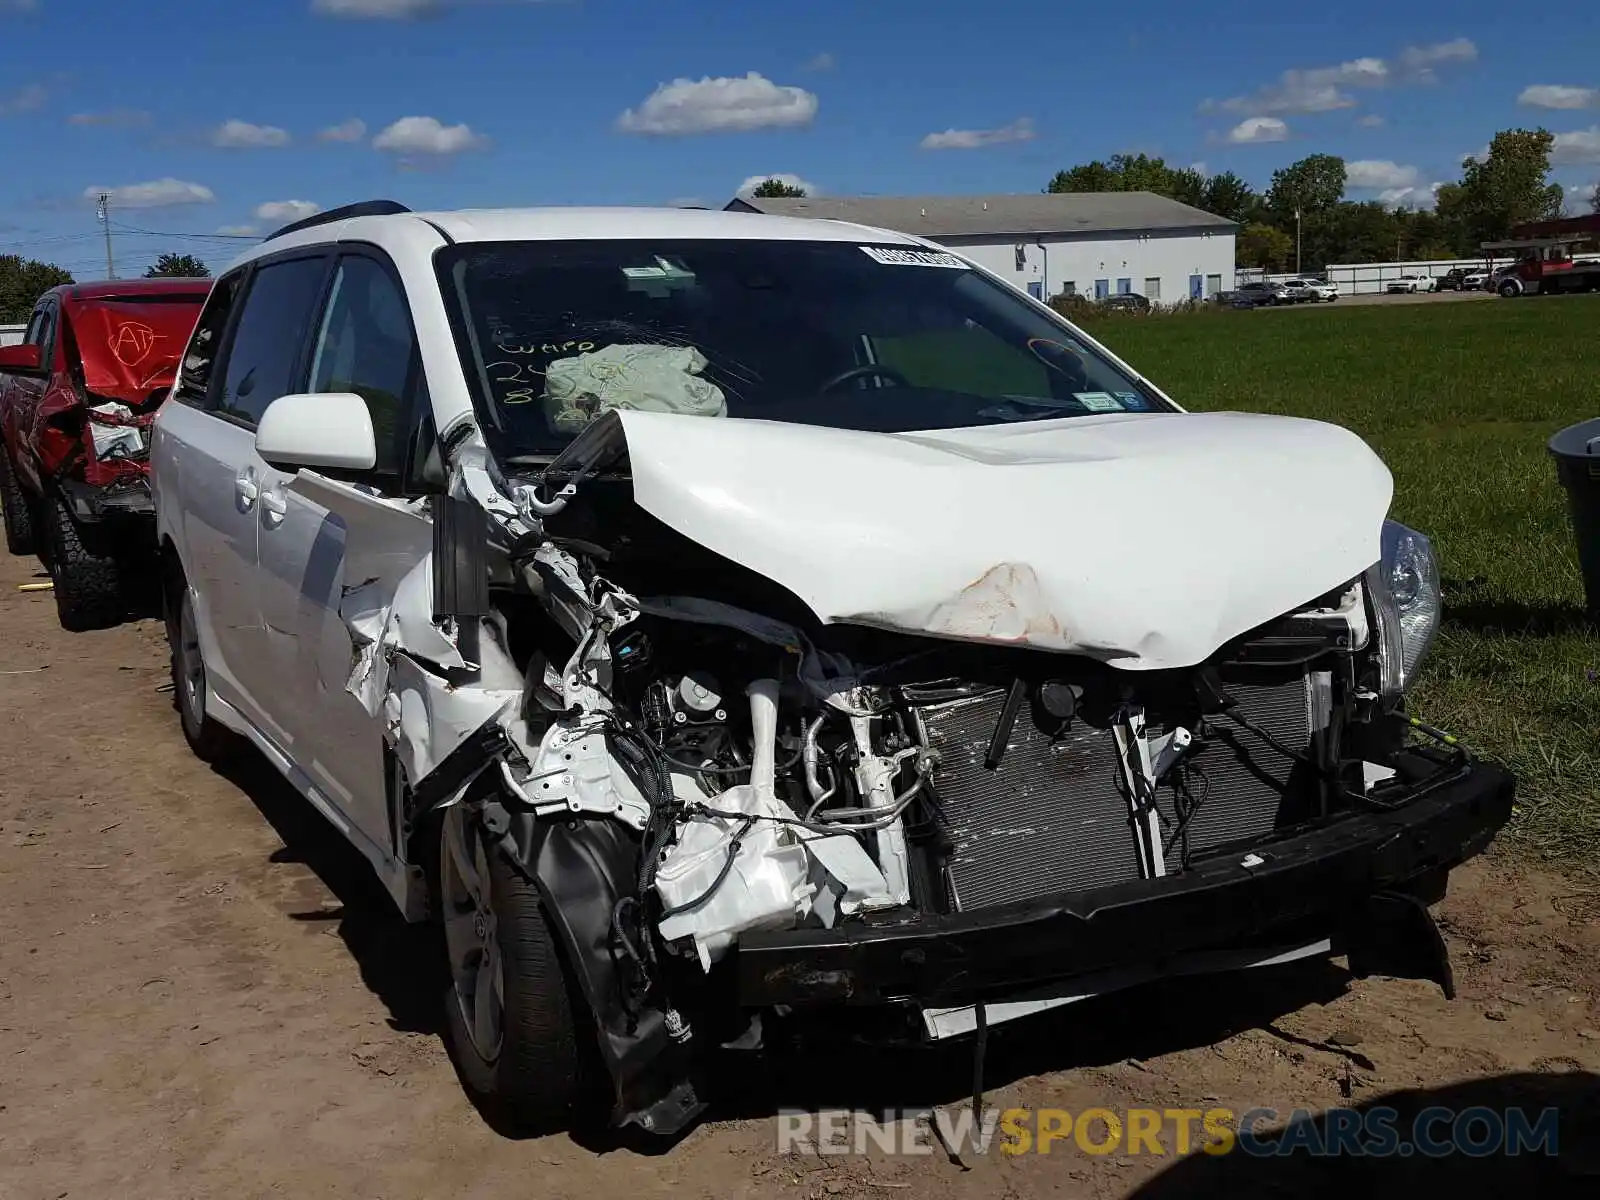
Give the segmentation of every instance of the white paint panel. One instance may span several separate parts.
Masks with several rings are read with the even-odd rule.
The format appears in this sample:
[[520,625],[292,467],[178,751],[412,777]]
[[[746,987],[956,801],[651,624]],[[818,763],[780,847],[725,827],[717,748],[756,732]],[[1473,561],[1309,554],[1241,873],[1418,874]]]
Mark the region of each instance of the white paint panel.
[[1293,418],[1235,413],[1121,414],[922,433],[888,434],[626,410],[617,414],[627,440],[637,503],[685,536],[789,588],[822,620],[1088,654],[1127,669],[1158,669],[1198,664],[1228,640],[1348,582],[1378,559],[1380,529],[1393,492],[1386,466],[1356,435],[1338,426]]

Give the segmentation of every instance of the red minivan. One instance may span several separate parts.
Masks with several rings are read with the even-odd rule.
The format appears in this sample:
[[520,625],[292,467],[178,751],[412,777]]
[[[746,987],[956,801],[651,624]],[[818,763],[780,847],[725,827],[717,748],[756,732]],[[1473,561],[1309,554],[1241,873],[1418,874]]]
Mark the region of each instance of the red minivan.
[[50,571],[61,624],[69,630],[100,628],[121,622],[154,563],[153,508],[148,480],[148,427],[171,388],[181,355],[211,286],[209,279],[165,278],[64,285],[45,293],[35,307],[22,344],[0,348],[0,499],[7,549],[14,554],[36,553]]

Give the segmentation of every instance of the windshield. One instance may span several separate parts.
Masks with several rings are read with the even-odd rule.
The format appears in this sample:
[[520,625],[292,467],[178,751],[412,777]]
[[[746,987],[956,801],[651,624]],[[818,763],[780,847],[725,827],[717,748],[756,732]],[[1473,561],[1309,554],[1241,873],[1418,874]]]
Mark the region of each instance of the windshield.
[[464,366],[497,451],[511,458],[553,455],[601,411],[622,407],[721,417],[762,419],[871,431],[910,431],[1170,408],[1158,396],[1092,350],[1066,325],[948,254],[908,247],[830,241],[636,241],[470,243],[440,251],[437,267]]

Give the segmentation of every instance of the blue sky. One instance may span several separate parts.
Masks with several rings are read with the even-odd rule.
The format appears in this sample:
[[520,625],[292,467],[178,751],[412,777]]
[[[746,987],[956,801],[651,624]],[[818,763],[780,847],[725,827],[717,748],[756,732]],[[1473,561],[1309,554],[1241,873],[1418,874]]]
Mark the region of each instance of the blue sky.
[[162,250],[191,250],[218,266],[243,244],[215,236],[270,229],[300,212],[383,195],[418,208],[568,203],[724,203],[750,176],[787,173],[831,195],[1037,191],[1057,168],[1122,151],[1141,151],[1266,183],[1273,168],[1311,152],[1339,153],[1352,163],[1352,195],[1421,203],[1500,127],[1542,124],[1559,135],[1557,178],[1576,189],[1600,179],[1600,5],[1591,0],[1543,0],[1535,28],[1517,6],[1469,0],[1301,5],[1163,0],[1114,5],[1012,0],[810,0],[805,5],[656,0],[0,0],[0,251],[50,259],[88,279],[104,273],[103,243],[89,191],[110,189],[118,274],[138,273]]

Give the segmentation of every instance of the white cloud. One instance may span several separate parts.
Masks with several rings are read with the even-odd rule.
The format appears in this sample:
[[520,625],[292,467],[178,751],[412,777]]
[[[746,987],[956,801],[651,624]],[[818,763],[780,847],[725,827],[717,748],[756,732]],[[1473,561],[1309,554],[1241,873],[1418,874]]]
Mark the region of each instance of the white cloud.
[[220,236],[237,237],[256,236],[259,232],[259,228],[254,225],[244,224],[246,225],[227,225],[219,227],[215,233]]
[[1433,67],[1448,64],[1476,62],[1478,55],[1476,44],[1463,36],[1447,41],[1405,48],[1400,55],[1400,65],[1404,73],[1412,82],[1431,83],[1437,81]]
[[375,149],[404,154],[419,154],[445,156],[486,148],[489,143],[487,138],[475,133],[465,124],[446,126],[432,116],[410,116],[399,119],[376,135],[371,143]]
[[1434,206],[1438,190],[1444,185],[1441,180],[1430,184],[1425,187],[1417,185],[1399,186],[1388,188],[1379,193],[1377,200],[1387,208],[1429,209]]
[[1518,95],[1518,103],[1528,106],[1562,110],[1573,110],[1600,106],[1600,88],[1581,87],[1562,85],[1530,85]]
[[1450,41],[1404,48],[1395,65],[1379,57],[1361,57],[1330,66],[1285,70],[1276,82],[1262,87],[1254,93],[1202,104],[1202,111],[1219,110],[1242,114],[1296,114],[1328,112],[1353,107],[1358,102],[1346,89],[1373,89],[1401,83],[1422,84],[1436,81],[1434,67],[1446,64],[1476,61],[1478,48],[1464,37]]
[[1211,177],[1211,172],[1207,163],[1203,161],[1197,161],[1189,164],[1189,169],[1206,178]]
[[735,191],[737,195],[748,196],[754,188],[770,179],[774,179],[789,186],[803,189],[809,197],[815,197],[822,194],[817,185],[795,174],[780,172],[753,175],[744,180]]
[[816,73],[826,73],[834,71],[838,65],[836,56],[829,52],[821,52],[810,59],[802,66],[805,71]]
[[661,136],[725,132],[744,132],[768,128],[793,128],[809,125],[819,108],[818,96],[800,87],[777,85],[758,73],[751,72],[742,77],[707,77],[694,81],[683,77],[659,86],[643,103],[622,113],[616,124],[621,132]]
[[88,187],[83,194],[87,200],[96,201],[102,193],[109,193],[112,206],[134,209],[154,208],[213,203],[216,198],[213,192],[205,186],[168,177],[159,180],[116,187]]
[[308,217],[321,211],[321,206],[315,203],[303,200],[286,200],[262,203],[254,211],[255,218],[261,221],[287,223]]
[[352,143],[362,141],[367,131],[366,123],[359,118],[351,118],[324,129],[317,134],[318,140],[325,142]]
[[1256,116],[1245,119],[1227,133],[1227,141],[1237,144],[1265,143],[1284,141],[1288,136],[1289,130],[1285,122],[1273,117]]
[[328,16],[358,19],[376,19],[407,20],[430,14],[440,7],[438,0],[312,0],[311,8],[313,12]]
[[1600,125],[1587,129],[1555,134],[1551,154],[1551,161],[1555,164],[1574,164],[1600,162]]
[[13,115],[40,110],[48,100],[48,92],[42,85],[32,84],[11,93],[0,99],[0,115]]
[[931,150],[966,149],[977,149],[1000,144],[1031,141],[1036,135],[1031,119],[1024,117],[1006,125],[990,129],[952,129],[927,134],[920,143],[921,148]]
[[126,127],[141,127],[149,125],[152,119],[151,114],[143,110],[121,109],[115,109],[102,112],[87,112],[72,114],[67,123],[78,126]]
[[1367,114],[1358,118],[1356,122],[1357,126],[1364,128],[1376,128],[1384,126],[1386,122],[1384,117],[1376,114]]
[[289,144],[292,139],[287,131],[278,127],[254,124],[236,119],[229,119],[211,133],[211,144],[221,148],[245,149],[264,148],[280,148]]
[[1592,182],[1566,186],[1564,212],[1574,215],[1586,215],[1600,210],[1593,206],[1594,199],[1600,195],[1600,178]]
[[1346,163],[1346,186],[1357,188],[1384,189],[1398,189],[1409,188],[1416,184],[1420,174],[1415,166],[1403,165],[1387,160],[1357,160]]

